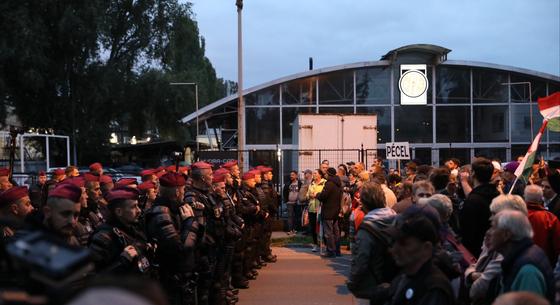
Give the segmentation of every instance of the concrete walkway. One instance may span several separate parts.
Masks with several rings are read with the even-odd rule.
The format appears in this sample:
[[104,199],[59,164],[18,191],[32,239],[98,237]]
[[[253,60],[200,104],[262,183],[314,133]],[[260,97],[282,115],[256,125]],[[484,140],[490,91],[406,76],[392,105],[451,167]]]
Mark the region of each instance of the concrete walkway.
[[323,259],[316,253],[311,252],[311,248],[298,248],[274,247],[272,252],[278,256],[278,262],[267,266],[260,270],[258,278],[250,282],[250,289],[241,290],[239,296],[239,305],[305,305],[356,304],[355,300],[347,289],[345,283],[350,267],[350,256],[347,252],[341,257],[330,259]]

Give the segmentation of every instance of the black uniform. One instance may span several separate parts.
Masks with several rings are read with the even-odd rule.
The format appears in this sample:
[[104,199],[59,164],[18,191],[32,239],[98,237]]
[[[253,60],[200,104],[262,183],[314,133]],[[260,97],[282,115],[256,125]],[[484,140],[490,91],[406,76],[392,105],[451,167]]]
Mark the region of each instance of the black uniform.
[[240,201],[237,207],[238,212],[245,222],[245,226],[243,230],[244,253],[243,264],[243,273],[246,278],[250,279],[254,279],[257,273],[255,269],[257,265],[257,238],[255,229],[257,222],[263,218],[264,214],[261,209],[258,213],[256,208],[260,206],[258,199],[253,194],[251,190],[243,186],[238,193],[238,197]]
[[261,201],[261,207],[263,211],[269,213],[269,217],[264,221],[263,228],[263,236],[260,240],[260,254],[265,262],[272,262],[276,261],[276,257],[272,253],[271,248],[272,222],[273,217],[278,213],[279,194],[275,191],[272,181],[265,181],[261,186],[264,193],[265,197],[264,201]]
[[36,209],[42,208],[45,205],[47,197],[47,185],[46,183],[42,184],[43,185],[37,183],[37,184],[32,185],[29,189],[29,196],[33,206]]
[[[151,277],[155,277],[154,270],[150,261],[153,257],[154,247],[148,243],[146,236],[140,229],[132,225],[126,225],[111,218],[108,222],[99,226],[93,235],[89,247],[92,253],[92,259],[95,263],[97,272],[102,273],[109,272],[123,274],[121,273],[142,274]],[[127,246],[133,246],[136,250],[138,255],[132,262],[120,255]]]
[[88,199],[88,204],[87,208],[81,208],[80,213],[75,230],[75,235],[79,242],[83,246],[87,246],[90,238],[94,231],[104,223],[104,217],[101,213],[98,207],[99,206],[97,202],[93,200]]
[[179,213],[179,205],[160,197],[155,200],[154,205],[146,214],[146,228],[149,241],[153,241],[157,244],[156,259],[160,269],[159,275],[162,286],[166,291],[172,304],[195,304],[194,299],[197,279],[195,272],[195,257],[194,253],[197,240],[198,228],[198,224],[193,217],[183,220],[182,221]]

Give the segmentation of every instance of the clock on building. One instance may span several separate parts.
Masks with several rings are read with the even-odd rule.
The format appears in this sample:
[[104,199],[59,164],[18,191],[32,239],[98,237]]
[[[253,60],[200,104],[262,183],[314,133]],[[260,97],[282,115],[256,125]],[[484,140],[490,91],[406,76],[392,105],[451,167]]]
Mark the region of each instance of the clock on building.
[[406,105],[427,105],[426,94],[429,84],[426,74],[426,65],[401,65],[401,74],[398,85],[401,93],[401,104]]

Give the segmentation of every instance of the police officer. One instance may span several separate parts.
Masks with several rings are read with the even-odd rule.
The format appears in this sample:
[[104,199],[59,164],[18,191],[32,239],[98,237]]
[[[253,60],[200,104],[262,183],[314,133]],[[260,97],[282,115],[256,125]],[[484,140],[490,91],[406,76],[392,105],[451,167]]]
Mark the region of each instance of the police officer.
[[29,196],[31,200],[33,205],[35,209],[42,208],[46,200],[47,196],[47,185],[46,187],[47,177],[45,171],[38,171],[38,181],[30,187],[29,192]]
[[149,259],[151,253],[153,253],[153,248],[148,242],[145,234],[138,226],[138,218],[140,214],[140,210],[138,206],[138,192],[133,189],[122,189],[109,192],[107,198],[108,202],[109,214],[107,222],[98,227],[91,239],[89,247],[92,253],[92,258],[96,266],[97,272],[102,273],[109,272],[123,274],[121,273],[143,274],[151,277],[151,263]]
[[242,185],[238,197],[240,200],[237,206],[238,211],[244,220],[245,226],[243,230],[243,242],[245,243],[245,247],[243,261],[243,274],[246,279],[256,279],[258,272],[255,270],[257,265],[256,237],[256,224],[259,219],[267,216],[261,209],[258,199],[252,194],[256,185],[255,176],[255,171],[249,171],[242,176]]
[[197,240],[198,225],[194,218],[193,209],[187,204],[183,203],[186,181],[182,175],[174,173],[167,173],[160,178],[160,187],[159,196],[155,201],[153,207],[146,214],[146,225],[148,236],[148,240],[156,242],[157,246],[156,258],[160,269],[159,275],[162,286],[166,291],[172,304],[195,304],[195,295],[197,278],[195,272],[195,248]]
[[272,181],[273,177],[272,168],[268,167],[262,167],[261,169],[262,179],[261,188],[264,194],[264,199],[261,203],[261,207],[265,212],[269,213],[269,217],[266,218],[263,225],[263,236],[260,240],[260,254],[264,262],[273,263],[277,261],[277,256],[272,254],[271,246],[272,226],[272,218],[278,213],[278,208],[279,196],[275,189]]
[[187,184],[187,188],[185,194],[185,202],[190,205],[193,209],[196,221],[199,225],[198,234],[199,241],[196,250],[196,258],[197,272],[199,276],[198,287],[198,304],[202,305],[208,304],[209,292],[213,278],[213,272],[216,266],[217,254],[217,244],[216,227],[221,221],[221,213],[212,193],[212,166],[205,162],[197,162],[191,165],[191,183]]
[[13,187],[5,191],[0,194],[0,217],[5,221],[13,222],[13,224],[4,224],[0,225],[0,237],[2,241],[6,241],[12,238],[16,232],[16,230],[24,223],[22,223],[26,216],[34,210],[30,200],[27,187],[22,186],[20,187]]

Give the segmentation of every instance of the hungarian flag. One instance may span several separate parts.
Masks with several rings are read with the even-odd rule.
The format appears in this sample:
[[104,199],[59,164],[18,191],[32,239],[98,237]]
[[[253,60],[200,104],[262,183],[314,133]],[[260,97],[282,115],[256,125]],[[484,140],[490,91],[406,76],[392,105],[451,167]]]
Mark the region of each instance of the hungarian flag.
[[538,104],[540,112],[543,116],[545,120],[548,120],[548,127],[550,131],[560,132],[560,92],[557,92],[543,98],[538,98]]
[[[547,125],[548,121],[549,120],[545,119],[539,131],[521,162],[514,173],[517,179],[524,181],[526,184],[528,181],[528,179],[532,171],[532,166],[535,159],[539,144],[544,131]],[[510,192],[510,194],[513,189],[513,185]]]

